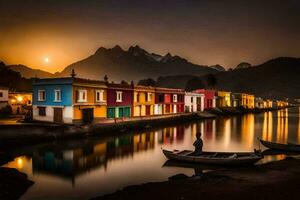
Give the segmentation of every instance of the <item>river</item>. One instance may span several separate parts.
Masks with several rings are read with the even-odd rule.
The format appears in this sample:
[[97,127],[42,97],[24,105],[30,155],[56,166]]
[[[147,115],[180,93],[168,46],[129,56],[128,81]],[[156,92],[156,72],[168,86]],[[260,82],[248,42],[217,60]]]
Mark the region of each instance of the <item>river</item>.
[[[265,150],[255,138],[260,137],[266,140],[280,142],[291,142],[300,143],[300,113],[299,108],[292,108],[258,114],[249,114],[197,121],[192,123],[180,124],[148,131],[135,133],[128,133],[112,137],[61,142],[40,145],[15,151],[19,153],[15,159],[3,166],[15,168],[27,174],[35,183],[22,197],[23,200],[32,199],[85,199],[113,192],[126,186],[155,181],[163,181],[176,174],[181,173],[188,175],[194,175],[194,169],[168,166],[163,166],[166,160],[160,148],[173,149],[193,149],[193,144],[197,131],[201,131],[205,151],[251,151],[255,148]],[[284,155],[266,156],[260,163],[283,159]]]

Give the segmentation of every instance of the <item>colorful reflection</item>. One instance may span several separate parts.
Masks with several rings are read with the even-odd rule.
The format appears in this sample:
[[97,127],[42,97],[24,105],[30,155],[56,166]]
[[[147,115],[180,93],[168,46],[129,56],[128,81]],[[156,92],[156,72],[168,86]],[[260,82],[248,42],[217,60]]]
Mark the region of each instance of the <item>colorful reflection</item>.
[[[195,140],[197,132],[201,131],[204,144],[203,149],[207,151],[252,151],[261,147],[263,151],[265,149],[257,142],[256,137],[262,137],[264,140],[286,142],[300,142],[300,110],[298,107],[293,114],[287,109],[274,112],[269,112],[258,114],[251,114],[203,120],[195,122],[175,125],[142,132],[125,134],[101,140],[99,139],[92,139],[60,142],[51,144],[40,145],[29,150],[26,156],[18,156],[12,161],[5,166],[15,168],[26,173],[35,183],[32,189],[28,190],[23,199],[47,198],[56,199],[62,196],[67,198],[71,198],[75,195],[80,199],[89,199],[94,196],[112,192],[122,187],[129,185],[144,183],[150,181],[162,181],[175,174],[179,173],[194,174],[193,170],[178,168],[168,168],[162,167],[166,159],[162,153],[160,148],[171,149],[193,149],[193,143]],[[283,155],[272,155],[264,158],[261,163],[284,159]],[[21,154],[16,151],[16,156]]]

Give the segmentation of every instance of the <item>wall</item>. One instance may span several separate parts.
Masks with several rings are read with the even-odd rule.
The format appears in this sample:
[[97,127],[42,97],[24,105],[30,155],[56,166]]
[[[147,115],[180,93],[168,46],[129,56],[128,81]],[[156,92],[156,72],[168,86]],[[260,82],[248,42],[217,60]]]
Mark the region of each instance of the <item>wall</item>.
[[[33,105],[33,119],[35,120],[42,121],[53,122],[54,111],[53,106],[46,106],[46,116],[39,116],[39,112],[38,107],[40,106]],[[66,123],[72,123],[73,117],[73,107],[71,106],[65,106],[67,107],[63,107],[63,122]]]
[[6,90],[0,89],[0,91],[3,95],[4,96],[0,97],[0,102],[7,102],[8,100],[8,90]]
[[[133,102],[133,90],[115,89],[108,88],[107,93],[108,98],[107,101],[107,105],[110,106],[132,106]],[[123,101],[121,102],[116,102],[116,92],[118,91],[122,91],[122,95]]]
[[[38,105],[57,106],[72,106],[72,86],[71,84],[67,85],[62,85],[58,84],[56,85],[34,85],[33,88],[33,105]],[[38,101],[38,90],[45,90],[46,92],[46,100],[44,101]],[[54,102],[54,95],[55,97],[54,90],[59,89],[61,90],[61,102]]]

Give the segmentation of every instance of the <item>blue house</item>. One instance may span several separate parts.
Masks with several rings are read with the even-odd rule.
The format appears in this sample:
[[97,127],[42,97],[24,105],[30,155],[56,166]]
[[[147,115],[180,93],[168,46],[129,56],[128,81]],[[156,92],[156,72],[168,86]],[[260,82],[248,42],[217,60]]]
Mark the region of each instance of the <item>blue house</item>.
[[106,82],[95,80],[91,80],[72,77],[65,78],[58,78],[36,79],[33,82],[33,119],[39,121],[43,121],[61,123],[89,123],[106,118],[107,92],[107,87]]
[[73,78],[60,78],[38,79],[33,80],[33,120],[54,122],[63,123],[61,122],[68,123],[72,123],[73,119],[72,94],[72,88]]

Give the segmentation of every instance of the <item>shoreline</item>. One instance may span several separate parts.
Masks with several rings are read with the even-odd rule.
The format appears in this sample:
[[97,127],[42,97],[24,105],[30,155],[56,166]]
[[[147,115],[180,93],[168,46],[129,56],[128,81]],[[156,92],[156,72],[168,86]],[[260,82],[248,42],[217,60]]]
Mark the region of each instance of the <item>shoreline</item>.
[[300,160],[290,157],[286,159],[250,167],[240,168],[231,168],[209,171],[205,173],[188,177],[183,174],[179,174],[172,177],[167,181],[161,182],[151,182],[138,185],[129,186],[110,194],[92,198],[89,200],[114,200],[118,199],[123,200],[144,199],[148,200],[156,199],[160,200],[171,199],[191,199],[191,200],[204,198],[211,200],[216,200],[223,199],[227,200],[254,199],[261,200],[270,199],[274,200],[291,199],[299,199],[298,189],[300,174]]
[[263,109],[257,110],[257,109],[225,108],[220,109],[218,108],[206,112],[198,113],[187,113],[167,116],[162,118],[146,118],[142,120],[137,119],[133,119],[126,121],[119,121],[116,123],[105,123],[85,125],[75,125],[57,124],[40,122],[13,124],[0,124],[0,150],[8,150],[17,147],[61,140],[80,139],[91,137],[100,137],[108,135],[116,135],[131,131],[135,131],[150,130],[159,127],[164,127],[169,125],[213,118],[225,116],[231,116],[252,113],[259,113],[283,109],[285,108],[275,109]]

